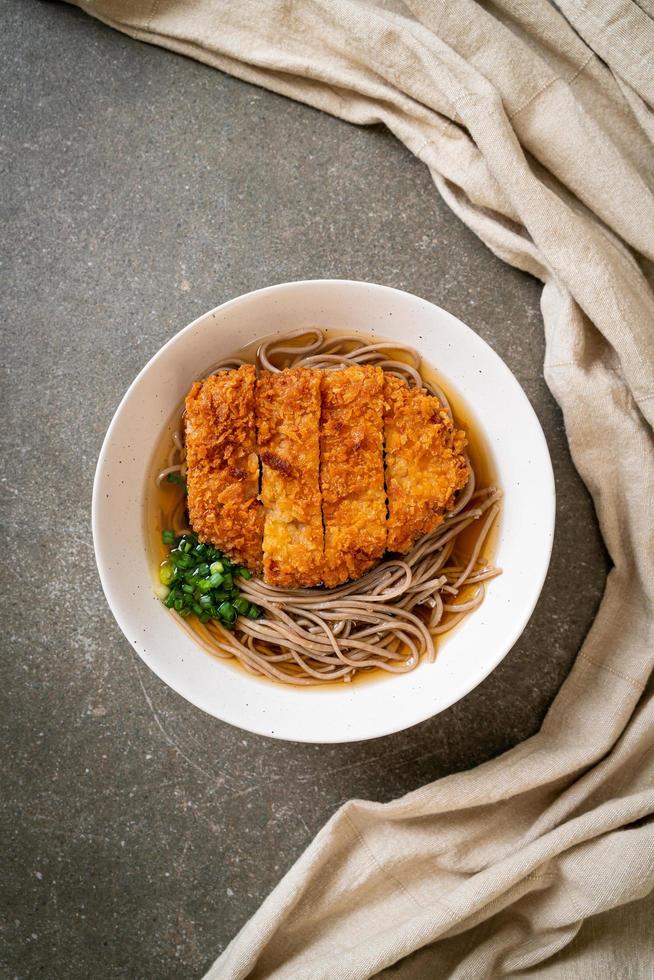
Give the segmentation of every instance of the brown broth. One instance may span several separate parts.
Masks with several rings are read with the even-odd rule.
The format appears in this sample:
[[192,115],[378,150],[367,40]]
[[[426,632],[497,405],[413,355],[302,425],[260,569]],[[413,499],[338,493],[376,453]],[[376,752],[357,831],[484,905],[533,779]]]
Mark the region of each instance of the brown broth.
[[[148,473],[144,518],[155,587],[159,585],[158,568],[168,554],[168,548],[162,541],[162,531],[171,526],[171,516],[182,501],[184,492],[181,486],[165,482],[159,487],[156,483],[156,476],[166,466],[174,432],[180,430],[180,422],[184,405],[180,403],[170,417],[153,452]],[[479,425],[464,398],[435,368],[423,359],[419,370],[423,378],[440,388],[448,399],[456,425],[467,433],[467,450],[476,478],[478,488],[496,485],[496,470],[491,452],[483,436]],[[463,558],[472,553],[482,521],[471,524],[458,535],[455,553]],[[358,671],[348,685],[365,683],[394,676],[380,667]],[[501,512],[481,550],[480,558],[491,562],[496,549]],[[257,350],[261,343],[275,335],[268,335],[234,352],[234,356],[254,364]],[[462,588],[455,599],[462,603],[473,597],[476,588],[474,584]],[[179,620],[181,626],[199,635],[199,622],[192,615],[187,621]],[[342,689],[337,681],[316,686],[307,686],[304,690]],[[436,650],[461,624],[455,624],[450,631],[435,637]],[[248,674],[236,658],[225,659],[221,656],[221,661],[233,668]],[[355,332],[360,338],[370,343],[382,342],[386,338]],[[322,329],[327,339],[335,339],[346,332],[335,329]],[[395,351],[389,348],[388,357],[406,362],[406,357],[401,350]],[[286,367],[291,356],[274,360],[278,367]],[[455,614],[445,612],[441,623],[446,624]],[[285,346],[302,346],[300,339],[288,342]],[[276,683],[264,678],[260,678],[270,683]]]

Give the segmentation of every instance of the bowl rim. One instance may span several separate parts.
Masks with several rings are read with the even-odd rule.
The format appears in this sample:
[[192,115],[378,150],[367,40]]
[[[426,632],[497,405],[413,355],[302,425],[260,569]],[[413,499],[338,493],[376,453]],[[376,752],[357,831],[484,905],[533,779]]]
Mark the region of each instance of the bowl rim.
[[[242,730],[267,737],[304,744],[342,744],[382,737],[409,729],[440,713],[464,698],[487,678],[510,651],[524,631],[538,602],[550,566],[556,519],[556,492],[554,474],[547,441],[539,419],[520,382],[497,352],[475,331],[457,317],[431,301],[395,287],[363,280],[324,278],[272,284],[243,293],[202,313],[167,340],[143,366],[126,390],[113,414],[99,453],[93,483],[91,520],[95,559],[105,598],[114,617],[125,637],[146,665],[169,687],[200,710]],[[115,590],[104,559],[103,531],[100,525],[101,495],[104,489],[101,469],[113,437],[121,424],[125,408],[142,379],[167,353],[206,319],[251,301],[255,296],[273,296],[280,291],[324,286],[333,287],[369,287],[426,304],[456,323],[457,327],[474,336],[475,340],[484,350],[484,354],[508,372],[522,395],[524,411],[530,415],[544,470],[540,475],[546,481],[545,496],[549,506],[541,516],[546,525],[546,545],[539,557],[539,572],[532,577],[531,599],[522,606],[512,628],[495,647],[495,654],[471,672],[467,689],[462,692],[455,692],[436,708],[421,712],[408,723],[382,724],[365,735],[321,738],[303,737],[299,738],[270,730],[265,724],[243,723],[225,718],[209,709],[190,693],[179,689],[153,661],[145,659],[143,650],[132,640],[121,609],[122,603]]]

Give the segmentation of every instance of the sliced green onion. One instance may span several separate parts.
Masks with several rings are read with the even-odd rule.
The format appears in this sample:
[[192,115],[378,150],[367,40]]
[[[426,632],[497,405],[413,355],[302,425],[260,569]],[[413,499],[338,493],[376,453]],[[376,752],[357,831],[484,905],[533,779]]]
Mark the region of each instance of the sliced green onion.
[[[242,595],[234,581],[235,575],[248,580],[253,576],[247,568],[235,564],[209,543],[200,542],[196,533],[188,532],[176,537],[171,529],[163,529],[162,541],[171,548],[168,557],[161,565],[159,571],[160,584],[154,591],[168,609],[173,609],[185,618],[194,613],[203,624],[214,618],[230,628],[239,614],[256,620],[262,611]],[[170,482],[184,482],[178,474],[171,474],[178,477]]]
[[232,623],[236,618],[236,611],[233,605],[229,602],[225,601],[219,606],[218,611],[221,618],[227,622]]

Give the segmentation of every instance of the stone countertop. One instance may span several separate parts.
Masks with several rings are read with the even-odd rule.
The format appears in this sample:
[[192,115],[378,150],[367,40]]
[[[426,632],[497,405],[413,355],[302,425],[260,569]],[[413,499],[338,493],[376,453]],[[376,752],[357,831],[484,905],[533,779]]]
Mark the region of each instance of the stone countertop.
[[[339,805],[352,796],[388,800],[438,777],[485,761],[536,732],[598,608],[607,565],[592,506],[569,458],[561,416],[541,376],[544,348],[538,283],[496,259],[443,205],[424,166],[382,128],[357,128],[111,30],[67,5],[7,0],[2,9],[3,170],[3,475],[3,835],[10,845],[4,892],[8,924],[3,946],[7,977],[197,977],[210,964]],[[162,684],[137,658],[109,613],[96,573],[90,527],[90,498],[96,458],[114,410],[133,377],[166,340],[200,313],[240,293],[278,281],[339,276],[389,284],[431,299],[468,323],[503,357],[523,385],[545,429],[556,473],[558,526],[551,568],[540,603],[523,637],[494,673],[461,703],[410,731],[366,743],[326,746],[280,743],[238,731],[201,713]]]

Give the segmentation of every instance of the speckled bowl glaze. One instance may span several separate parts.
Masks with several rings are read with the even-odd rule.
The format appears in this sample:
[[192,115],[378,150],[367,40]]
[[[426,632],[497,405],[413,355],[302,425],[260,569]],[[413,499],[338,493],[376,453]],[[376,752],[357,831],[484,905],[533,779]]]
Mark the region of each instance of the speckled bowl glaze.
[[[257,734],[301,742],[347,742],[383,736],[419,723],[458,701],[486,678],[519,638],[538,600],[549,564],[554,530],[555,498],[551,461],[541,426],[522,388],[499,356],[467,326],[440,308],[420,298],[385,286],[351,281],[317,280],[274,285],[234,299],[203,315],[177,334],[149,361],[127,391],[111,423],[99,457],[93,492],[93,529],[96,558],[105,596],[121,629],[143,661],[166,683],[196,706],[226,722]],[[199,646],[174,615],[155,598],[145,519],[145,498],[154,452],[172,413],[194,380],[220,358],[267,334],[312,325],[357,330],[414,346],[463,398],[480,425],[505,497],[494,557],[504,574],[491,582],[484,603],[441,643],[435,664],[422,663],[413,672],[360,684],[300,690],[256,678],[229,662],[213,658]]]

